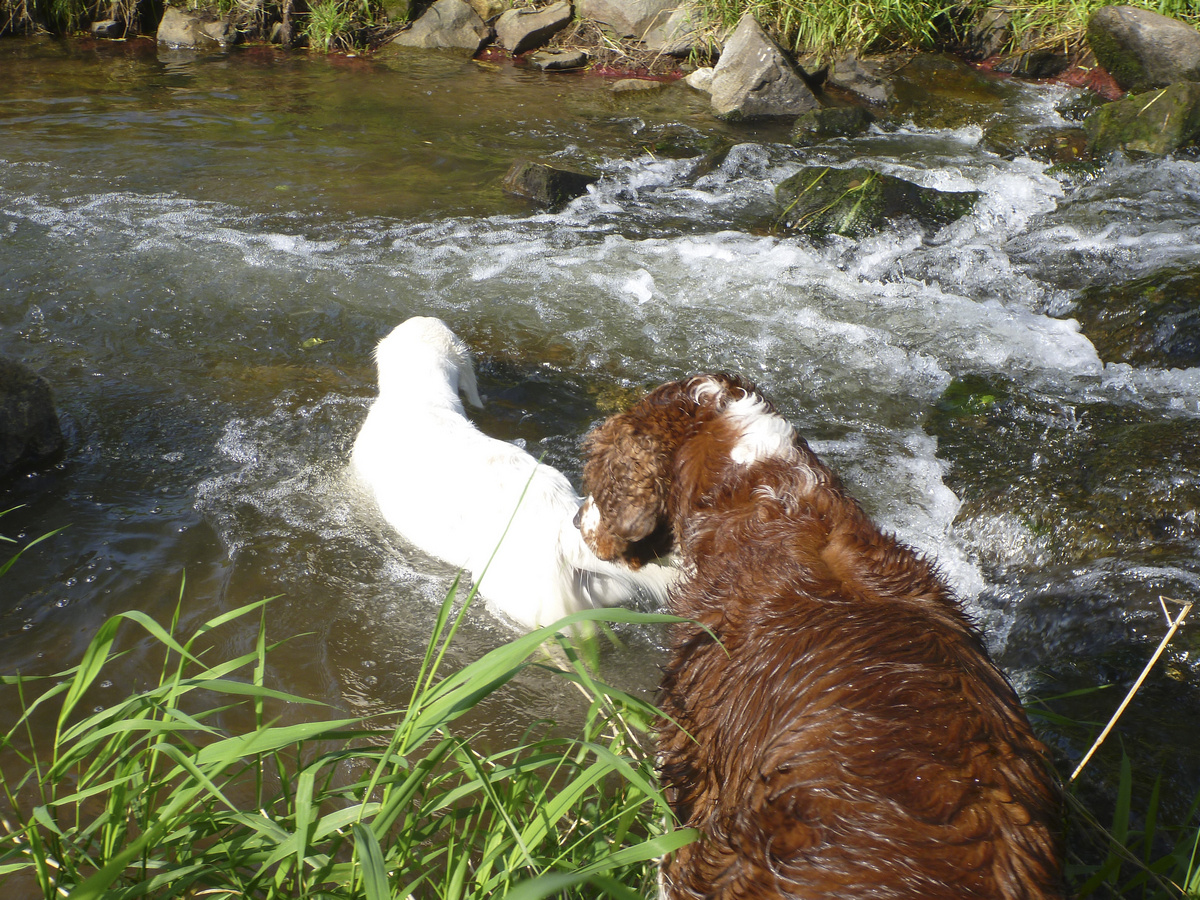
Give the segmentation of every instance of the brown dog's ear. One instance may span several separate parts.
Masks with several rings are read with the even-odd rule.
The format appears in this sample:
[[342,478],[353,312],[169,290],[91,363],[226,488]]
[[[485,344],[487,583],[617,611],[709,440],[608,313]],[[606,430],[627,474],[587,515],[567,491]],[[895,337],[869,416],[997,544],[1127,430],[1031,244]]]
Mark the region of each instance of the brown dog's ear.
[[610,536],[628,544],[642,540],[654,532],[666,514],[665,479],[661,468],[664,462],[657,440],[637,428],[626,414],[611,419],[593,431],[585,441],[584,481],[586,490],[591,494],[601,517],[601,527]]

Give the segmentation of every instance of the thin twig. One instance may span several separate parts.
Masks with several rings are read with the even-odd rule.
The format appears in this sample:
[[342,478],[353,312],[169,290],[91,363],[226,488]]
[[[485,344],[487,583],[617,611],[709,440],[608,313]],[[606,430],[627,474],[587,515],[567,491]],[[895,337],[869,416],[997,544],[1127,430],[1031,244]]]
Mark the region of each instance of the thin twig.
[[1160,602],[1170,627],[1150,659],[1118,708],[1068,780],[1073,782],[1108,735],[1147,677],[1150,671],[1192,608],[1194,602],[1190,601],[1182,604],[1183,608],[1173,620],[1166,606],[1166,602],[1182,603],[1172,599],[1160,596]]

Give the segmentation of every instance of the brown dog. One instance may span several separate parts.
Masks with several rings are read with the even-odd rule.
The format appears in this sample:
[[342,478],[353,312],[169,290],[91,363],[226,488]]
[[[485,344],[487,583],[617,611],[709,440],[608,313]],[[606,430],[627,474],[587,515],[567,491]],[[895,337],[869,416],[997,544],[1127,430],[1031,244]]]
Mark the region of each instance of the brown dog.
[[584,479],[590,494],[576,522],[600,557],[637,562],[645,542],[673,535],[686,576],[672,592],[672,612],[700,623],[677,626],[661,689],[660,766],[669,801],[681,823],[701,830],[701,837],[663,862],[664,893],[667,898],[917,898],[1035,900],[1062,896],[1059,837],[1060,795],[1042,744],[1034,737],[1015,692],[987,655],[977,633],[931,564],[875,526],[793,429],[750,384],[728,375],[705,375],[661,386],[627,412],[610,418],[587,437]]

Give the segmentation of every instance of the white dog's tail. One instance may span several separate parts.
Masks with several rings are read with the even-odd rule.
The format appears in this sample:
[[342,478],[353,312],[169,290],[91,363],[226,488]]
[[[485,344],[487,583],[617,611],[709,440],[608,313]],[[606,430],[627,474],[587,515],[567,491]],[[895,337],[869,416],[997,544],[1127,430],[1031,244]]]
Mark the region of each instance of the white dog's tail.
[[649,563],[636,570],[600,559],[587,547],[574,523],[569,523],[562,536],[563,575],[571,580],[569,585],[565,585],[579,609],[622,606],[645,610],[661,610],[666,604],[669,590],[680,574],[678,568],[668,560]]

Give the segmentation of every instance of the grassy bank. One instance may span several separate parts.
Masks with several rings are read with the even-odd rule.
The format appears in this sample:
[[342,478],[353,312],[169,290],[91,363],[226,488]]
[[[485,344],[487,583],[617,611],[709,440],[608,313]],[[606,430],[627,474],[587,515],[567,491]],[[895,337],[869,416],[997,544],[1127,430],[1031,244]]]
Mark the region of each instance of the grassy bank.
[[[184,637],[135,611],[116,616],[101,626],[78,666],[47,679],[5,677],[5,689],[19,693],[25,713],[0,739],[0,876],[6,896],[287,898],[524,897],[644,896],[653,882],[652,859],[691,838],[689,832],[669,830],[667,812],[639,739],[652,712],[645,703],[597,682],[570,642],[553,629],[543,629],[499,647],[458,672],[444,674],[440,663],[466,608],[452,593],[444,605],[407,708],[366,720],[269,688],[266,676],[270,644],[262,617],[266,600],[214,618]],[[588,715],[580,733],[565,738],[549,725],[532,725],[517,745],[488,752],[453,731],[454,721],[531,666],[588,697]],[[92,691],[114,660],[119,629],[150,635],[162,660],[158,682],[107,708],[93,708]],[[260,615],[257,647],[235,659],[209,660],[204,648],[234,619]],[[571,617],[575,624],[598,618],[663,622],[662,616],[590,611]],[[281,724],[297,703],[314,711],[297,724]],[[556,649],[557,666],[544,662],[543,642]]]

